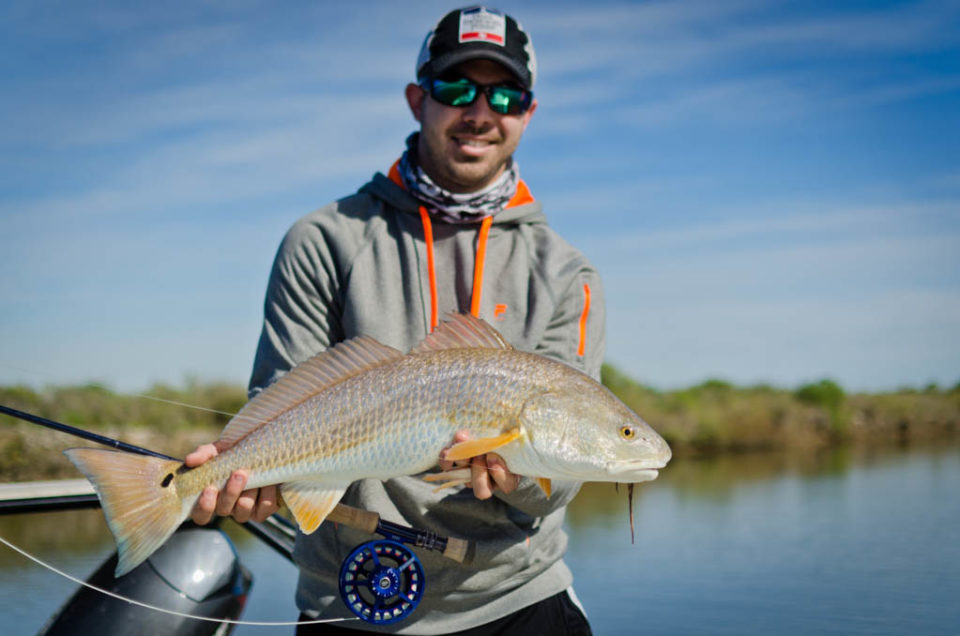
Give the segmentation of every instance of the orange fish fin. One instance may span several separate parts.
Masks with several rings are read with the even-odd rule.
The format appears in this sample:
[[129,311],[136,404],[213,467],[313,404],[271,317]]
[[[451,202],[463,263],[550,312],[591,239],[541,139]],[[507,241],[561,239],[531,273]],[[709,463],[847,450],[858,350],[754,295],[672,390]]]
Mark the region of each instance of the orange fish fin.
[[471,439],[455,444],[448,449],[444,459],[449,460],[460,460],[482,455],[486,453],[491,452],[516,440],[521,436],[521,429],[518,427],[494,437],[479,438]]
[[543,491],[548,499],[550,498],[552,490],[552,486],[550,478],[540,478],[536,478],[536,481]]
[[434,329],[434,331],[409,352],[416,354],[442,350],[464,348],[487,348],[507,350],[513,350],[512,346],[499,332],[484,321],[469,314],[448,313],[444,321]]
[[347,485],[328,484],[312,481],[292,481],[281,484],[281,492],[283,500],[292,512],[301,531],[305,534],[312,534],[321,523],[337,504],[345,492]]
[[362,372],[403,356],[400,351],[382,344],[369,337],[359,337],[336,344],[325,351],[299,364],[248,402],[230,421],[221,434],[219,441],[229,447],[267,422],[325,389]]
[[177,470],[182,466],[181,462],[113,450],[90,448],[74,448],[63,451],[69,460],[90,480],[101,502],[108,526],[115,538],[118,550],[118,562],[114,574],[118,577],[132,570],[143,562],[169,538],[189,514],[193,501],[186,502],[178,490]]
[[421,478],[425,481],[430,482],[443,482],[432,491],[435,493],[445,489],[466,485],[471,482],[472,476],[471,468],[467,467],[468,468],[454,469],[437,473],[430,473]]

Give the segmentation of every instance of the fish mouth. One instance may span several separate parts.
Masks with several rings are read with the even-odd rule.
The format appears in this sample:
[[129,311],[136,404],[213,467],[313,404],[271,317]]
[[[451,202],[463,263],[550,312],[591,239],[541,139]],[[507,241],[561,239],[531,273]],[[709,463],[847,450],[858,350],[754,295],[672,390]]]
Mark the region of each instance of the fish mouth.
[[622,483],[638,483],[655,480],[659,475],[659,471],[655,469],[643,469],[641,470],[634,470],[618,473],[613,475],[615,481]]
[[647,459],[642,460],[631,460],[611,462],[606,465],[607,472],[614,481],[625,483],[637,483],[654,480],[659,476],[659,470],[665,467],[667,462]]

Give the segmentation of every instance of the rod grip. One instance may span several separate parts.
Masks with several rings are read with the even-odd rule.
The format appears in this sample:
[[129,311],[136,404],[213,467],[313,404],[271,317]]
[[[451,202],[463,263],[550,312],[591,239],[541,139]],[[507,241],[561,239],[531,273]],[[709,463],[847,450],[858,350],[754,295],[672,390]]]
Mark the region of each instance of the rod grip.
[[380,518],[379,513],[364,510],[341,504],[337,504],[333,510],[327,515],[326,520],[345,525],[355,529],[363,531],[369,534],[375,534]]
[[446,547],[442,553],[444,557],[451,559],[459,563],[468,564],[472,561],[474,555],[471,543],[466,540],[453,537],[448,538]]

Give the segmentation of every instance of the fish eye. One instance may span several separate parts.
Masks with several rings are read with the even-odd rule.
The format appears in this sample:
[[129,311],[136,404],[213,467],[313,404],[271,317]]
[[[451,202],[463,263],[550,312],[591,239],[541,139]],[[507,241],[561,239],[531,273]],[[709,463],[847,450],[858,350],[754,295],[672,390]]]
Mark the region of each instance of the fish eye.
[[619,433],[622,439],[627,440],[631,440],[635,437],[636,433],[635,428],[629,425],[624,425],[619,428]]

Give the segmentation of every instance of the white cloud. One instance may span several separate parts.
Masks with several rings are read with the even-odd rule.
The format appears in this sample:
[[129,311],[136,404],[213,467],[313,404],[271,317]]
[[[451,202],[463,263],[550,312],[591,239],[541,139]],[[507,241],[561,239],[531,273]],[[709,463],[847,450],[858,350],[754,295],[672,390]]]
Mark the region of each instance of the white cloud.
[[[960,228],[942,223],[950,208],[946,205],[928,210],[895,209],[883,210],[853,210],[837,214],[806,215],[657,232],[604,243],[598,265],[605,276],[610,317],[608,325],[610,360],[636,377],[659,386],[679,386],[717,375],[741,382],[773,382],[787,385],[830,375],[849,388],[891,388],[934,381],[950,385],[960,379],[960,340],[960,289],[956,288],[954,272],[960,271]],[[927,213],[940,220],[912,227],[911,221]]]
[[810,61],[845,52],[879,54],[933,50],[956,44],[959,38],[954,27],[960,19],[960,9],[941,3],[920,3],[864,10],[821,11],[819,15],[789,15],[786,2],[665,2],[637,4],[612,4],[538,14],[537,24],[557,46],[546,58],[548,68],[553,67],[557,73],[577,72],[587,69],[616,69],[616,76],[634,78],[667,71],[674,72],[696,66],[716,67],[719,61],[746,55],[772,59],[784,56]]
[[[948,50],[957,44],[960,11],[938,4],[925,3],[857,11],[834,11],[811,15],[785,16],[782,3],[663,3],[651,5],[610,5],[566,12],[554,19],[543,19],[552,47],[542,53],[544,74],[551,81],[543,91],[543,103],[550,108],[540,119],[541,132],[559,134],[588,130],[598,125],[598,109],[609,109],[600,120],[608,117],[621,124],[653,128],[690,122],[736,124],[781,122],[847,109],[855,109],[956,91],[960,77],[946,69],[940,72],[889,62],[899,56]],[[889,73],[877,74],[875,64],[888,64]],[[907,69],[911,75],[898,77],[897,69]]]
[[[960,210],[960,201],[949,200],[867,206],[856,206],[821,203],[755,203],[729,212],[731,219],[712,223],[685,224],[678,228],[633,230],[624,233],[624,228],[611,229],[610,233],[594,235],[589,241],[603,244],[606,249],[640,250],[701,249],[739,239],[761,239],[761,243],[800,235],[805,238],[811,234],[824,242],[840,240],[852,237],[858,240],[870,240],[879,234],[921,233],[921,238],[942,239],[956,238],[949,231],[945,234],[939,225]],[[725,210],[719,205],[714,211],[723,218]]]
[[953,336],[960,328],[960,291],[893,290],[846,298],[741,299],[735,302],[706,301],[685,306],[647,304],[630,313],[612,313],[608,326],[609,360],[638,379],[663,387],[688,385],[710,377],[724,377],[740,383],[769,382],[790,386],[824,377],[833,377],[849,389],[893,388],[903,385],[918,386],[932,380],[949,386],[960,380],[957,344]]
[[[923,63],[921,55],[957,44],[955,4],[917,3],[867,10],[819,8],[753,1],[521,5],[514,13],[532,30],[542,63],[541,106],[520,156],[556,227],[598,263],[607,283],[611,359],[641,379],[660,384],[685,384],[708,375],[783,382],[832,375],[854,387],[950,380],[958,351],[956,284],[960,251],[955,198],[924,202],[918,192],[940,187],[955,197],[956,164],[949,158],[923,183],[906,171],[883,183],[873,174],[840,180],[833,200],[753,188],[727,184],[724,151],[709,147],[689,123],[715,130],[746,124],[764,133],[762,124],[805,121],[958,90],[955,72]],[[0,263],[11,275],[0,279],[3,358],[30,361],[71,379],[122,378],[131,387],[159,378],[177,381],[187,369],[207,378],[246,374],[258,325],[262,290],[273,249],[289,222],[312,207],[354,190],[375,170],[386,170],[414,125],[401,99],[423,33],[449,6],[376,4],[370,10],[336,5],[299,5],[284,15],[265,3],[205,3],[173,11],[148,7],[66,11],[61,20],[43,19],[25,5],[6,14],[35,44],[61,46],[45,62],[5,76],[0,151],[9,192],[0,203]],[[656,132],[668,143],[702,152],[706,160],[682,165],[649,144]],[[808,149],[797,147],[797,164],[770,156],[782,173],[803,162]],[[615,225],[583,221],[599,209],[617,217]],[[890,152],[882,144],[851,153]],[[811,183],[830,168],[810,171]]]
[[[352,176],[358,183],[377,170],[385,170],[402,149],[402,140],[413,126],[399,96],[380,96],[373,98],[313,99],[311,109],[303,109],[299,116],[279,117],[275,124],[219,130],[207,127],[188,137],[164,140],[135,152],[127,163],[108,164],[98,181],[89,182],[85,188],[73,192],[65,191],[19,202],[0,202],[0,212],[11,231],[22,223],[31,228],[57,218],[84,215],[99,217],[115,214],[140,214],[160,208],[219,205],[276,192],[290,191],[312,183],[333,182]],[[117,134],[124,128],[157,134],[153,111],[140,110],[114,128],[104,119],[103,130]],[[96,135],[96,127],[88,127],[86,135]],[[335,119],[323,114],[337,112]]]

